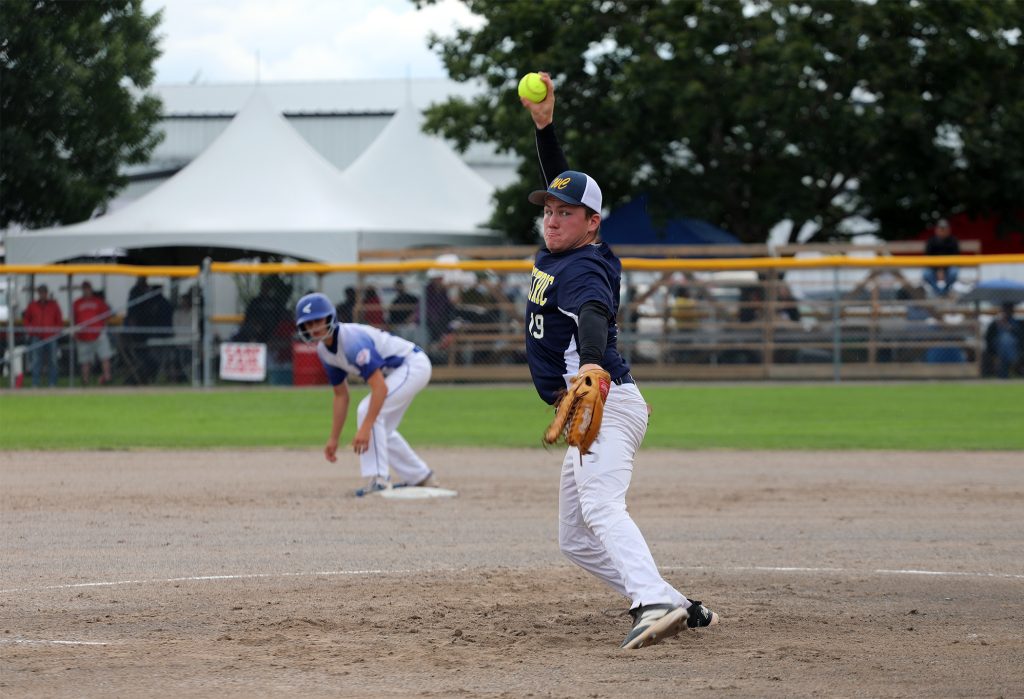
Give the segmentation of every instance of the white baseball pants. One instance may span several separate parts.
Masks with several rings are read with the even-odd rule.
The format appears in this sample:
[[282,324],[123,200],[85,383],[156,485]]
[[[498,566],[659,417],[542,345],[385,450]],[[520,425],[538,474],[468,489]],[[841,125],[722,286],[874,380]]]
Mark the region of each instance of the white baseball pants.
[[[423,351],[410,353],[400,367],[393,370],[385,379],[389,392],[372,427],[368,449],[360,457],[361,475],[367,478],[375,476],[385,477],[389,476],[389,468],[394,470],[397,482],[416,484],[424,480],[431,473],[429,468],[397,430],[402,418],[417,394],[428,385],[432,371],[430,360]],[[363,425],[369,406],[370,394],[360,401],[357,410],[357,427]]]
[[573,562],[631,600],[631,606],[665,603],[688,606],[686,598],[662,578],[642,534],[627,512],[625,498],[631,480],[634,459],[647,429],[648,416],[646,403],[635,384],[612,384],[605,404],[601,428],[590,454],[582,457],[575,446],[568,449],[562,466],[559,500],[559,545],[562,552]]

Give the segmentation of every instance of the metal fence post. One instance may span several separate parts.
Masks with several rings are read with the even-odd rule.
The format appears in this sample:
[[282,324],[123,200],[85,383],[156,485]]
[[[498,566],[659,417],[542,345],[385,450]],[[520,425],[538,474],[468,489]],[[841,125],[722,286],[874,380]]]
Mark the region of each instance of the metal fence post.
[[201,299],[202,295],[199,280],[195,283],[188,292],[191,297],[190,332],[190,373],[192,386],[198,388],[201,384],[200,370],[201,364],[200,358],[203,324],[201,316],[203,307]]
[[[76,348],[75,334],[73,331],[75,324],[74,314],[73,283],[73,278],[70,273],[67,277],[67,297],[69,320],[68,347],[68,359],[69,365],[68,384],[69,388],[74,388],[74,374],[76,354]],[[55,340],[54,353],[58,352],[59,345]]]
[[427,322],[428,318],[427,291],[427,286],[429,282],[426,272],[421,272],[419,276],[421,281],[419,298],[418,329],[418,344],[425,349],[429,348],[430,344],[430,340]]
[[14,275],[7,275],[7,293],[6,302],[8,311],[7,326],[6,330],[7,334],[7,364],[10,380],[10,389],[16,388],[15,360],[17,348],[15,342],[15,325],[14,318],[16,309],[14,301],[16,289],[15,288],[16,279]]
[[839,266],[833,268],[833,377],[835,382],[841,382],[841,359],[840,355],[841,343],[840,314],[840,301]]
[[212,387],[212,344],[211,317],[213,305],[213,293],[210,268],[212,260],[208,257],[203,260],[199,282],[202,301],[201,305],[202,321],[202,363],[203,387]]

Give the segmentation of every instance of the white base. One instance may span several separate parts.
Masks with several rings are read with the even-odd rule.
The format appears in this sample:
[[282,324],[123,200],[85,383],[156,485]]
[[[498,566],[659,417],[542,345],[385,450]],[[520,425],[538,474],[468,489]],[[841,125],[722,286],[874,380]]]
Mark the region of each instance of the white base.
[[436,487],[401,487],[378,491],[379,497],[390,499],[420,499],[446,497],[454,497],[458,495],[457,491]]

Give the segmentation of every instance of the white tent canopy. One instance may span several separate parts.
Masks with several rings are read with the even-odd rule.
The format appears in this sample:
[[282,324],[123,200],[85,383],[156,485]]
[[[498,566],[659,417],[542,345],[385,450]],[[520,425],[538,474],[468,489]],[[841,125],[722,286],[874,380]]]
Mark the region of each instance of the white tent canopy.
[[[359,168],[369,177],[384,169],[396,173],[392,182],[342,175],[299,136],[258,88],[243,108],[211,146],[161,186],[114,213],[69,226],[10,234],[7,239],[7,263],[40,264],[71,259],[109,248],[134,249],[177,247],[220,248],[271,253],[306,260],[333,262],[355,261],[360,247],[381,248],[494,241],[494,233],[477,227],[489,214],[490,185],[459,162],[477,182],[468,185],[464,176],[456,186],[467,187],[487,211],[469,208],[471,223],[450,209],[444,217],[437,208],[425,209],[423,218],[414,215],[420,201],[442,200],[455,170],[446,156],[459,160],[441,141],[412,137],[400,124],[381,133],[380,157],[396,158],[396,143],[405,145],[400,158],[380,164],[366,163]],[[400,168],[419,175],[419,187],[439,190],[436,197],[413,191],[397,172]]]
[[491,198],[494,188],[460,159],[443,140],[425,135],[421,129],[422,113],[408,104],[397,112],[378,137],[344,172],[349,191],[354,193],[374,220],[370,228],[378,232],[434,234],[450,231],[480,231],[491,215]]

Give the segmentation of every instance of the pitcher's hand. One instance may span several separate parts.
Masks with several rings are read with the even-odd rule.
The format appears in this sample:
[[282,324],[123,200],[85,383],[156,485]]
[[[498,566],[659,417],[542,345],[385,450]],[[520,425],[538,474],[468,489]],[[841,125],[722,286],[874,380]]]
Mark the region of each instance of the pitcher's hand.
[[548,73],[544,72],[539,72],[541,79],[547,87],[547,94],[544,100],[538,103],[533,102],[520,96],[520,100],[524,107],[529,111],[537,129],[542,129],[551,124],[553,120],[554,100],[554,86]]

